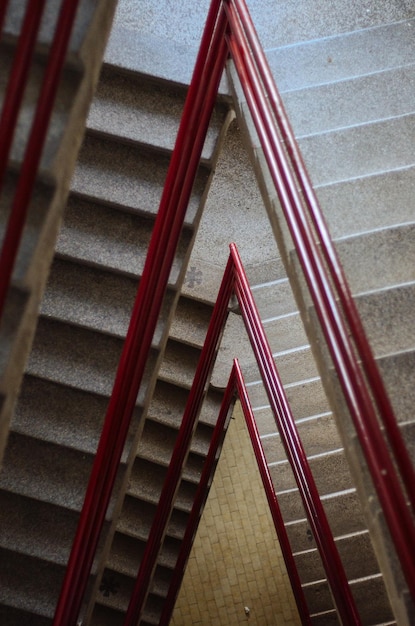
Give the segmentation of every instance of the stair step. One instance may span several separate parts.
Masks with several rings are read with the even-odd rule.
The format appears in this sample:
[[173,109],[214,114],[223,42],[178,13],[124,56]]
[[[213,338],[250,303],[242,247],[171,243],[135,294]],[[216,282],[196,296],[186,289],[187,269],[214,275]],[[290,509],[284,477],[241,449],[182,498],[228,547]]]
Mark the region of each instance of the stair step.
[[[336,545],[345,570],[346,575],[349,580],[375,575],[379,573],[379,567],[376,560],[370,540],[368,532],[366,531],[359,534],[351,535],[344,537],[337,538]],[[322,562],[317,549],[313,549],[307,551],[295,554],[295,561],[303,583],[308,583],[322,579],[326,576]]]
[[[18,433],[74,449],[90,454],[95,454],[104,419],[108,408],[109,398],[104,396],[69,387],[52,381],[25,374],[18,402],[12,424],[12,430]],[[137,423],[141,417],[141,410],[136,407],[133,420]],[[36,397],[36,406],[33,405]]]
[[[329,410],[328,402],[320,378],[314,378],[285,385],[285,391],[295,420],[297,420],[325,413]],[[263,435],[275,432],[275,420],[269,408],[269,403],[262,383],[247,384],[250,399],[256,418],[258,427],[261,435]]]
[[[142,541],[138,539],[116,532],[114,538],[108,561],[108,568],[114,571],[135,579],[145,549],[146,541]],[[160,555],[158,561],[159,564],[170,569],[174,569],[181,543],[180,541],[168,536],[164,540]]]
[[[125,337],[127,331],[138,286],[138,281],[127,276],[98,268],[82,264],[67,258],[61,258],[55,255],[51,270],[45,295],[43,299],[41,311],[43,315],[64,321],[71,324],[97,330],[104,333],[121,337]],[[164,325],[162,320],[166,319],[174,297],[174,293],[168,290],[163,301],[163,307],[153,340],[153,344],[159,347]]]
[[[61,508],[52,504],[24,497],[19,494],[2,491],[1,496],[2,505],[0,511],[0,548],[10,550],[66,567],[66,564],[78,521],[78,515],[73,511]],[[55,533],[58,527],[59,533]]]
[[[379,576],[370,577],[355,581],[351,581],[351,589],[363,624],[376,624],[384,622],[393,621],[393,617],[384,587],[383,577]],[[316,613],[326,611],[333,607],[333,603],[326,580],[321,582],[315,583],[303,587],[306,599],[312,613]]]
[[[414,63],[413,36],[413,20],[402,18],[406,20],[397,22],[305,42],[299,45],[291,45],[268,51],[267,56],[274,76],[281,92],[330,83],[349,78],[371,74],[389,69],[402,67]],[[355,25],[351,24],[350,31]],[[414,17],[409,13],[408,17]]]
[[[64,222],[58,240],[56,249],[59,255],[95,266],[103,266],[114,271],[121,272],[131,277],[139,277],[142,273],[152,232],[154,221],[151,217],[138,215],[130,212],[119,211],[107,206],[93,203],[72,195],[69,199],[66,209]],[[191,237],[191,231],[185,228],[181,237],[169,280],[172,285],[176,283]]]
[[11,285],[9,291],[7,299],[5,303],[4,311],[1,322],[0,331],[1,346],[0,351],[0,378],[4,375],[13,358],[13,350],[15,349],[16,337],[19,331],[26,308],[29,297],[29,292],[25,289],[15,285]]
[[59,506],[72,510],[81,510],[86,487],[94,456],[15,433],[10,433],[3,464],[3,471],[0,477],[0,488],[23,496]]
[[362,294],[355,299],[359,313],[363,322],[368,339],[376,356],[382,356],[410,349],[415,349],[415,326],[413,322],[413,307],[415,299],[415,282],[406,284],[398,285],[393,288]]
[[[415,281],[415,223],[410,223],[355,236],[347,237],[336,241],[336,248],[347,277],[352,293],[371,291],[382,289],[396,285]],[[402,259],[406,260],[402,264]]]
[[[334,451],[309,458],[309,465],[318,489],[320,496],[349,489],[353,486],[349,468],[343,449]],[[277,493],[292,489],[296,487],[296,482],[293,475],[291,467],[288,461],[282,461],[275,464],[271,464],[269,468],[274,487]]]
[[414,112],[413,95],[415,84],[415,65],[411,65],[400,68],[378,72],[314,87],[288,92],[284,95],[284,103],[292,126],[297,137],[311,135],[386,119],[403,115]]
[[2,582],[0,589],[0,601],[4,611],[8,615],[8,607],[32,613],[36,616],[51,618],[53,614],[65,571],[64,567],[39,559],[9,551],[4,549],[0,549],[0,578]]
[[356,179],[318,187],[317,193],[331,232],[332,236],[336,238],[404,223],[413,222],[413,205],[412,201],[415,189],[415,167],[407,167],[396,170],[360,177]]
[[171,339],[169,339],[167,343],[159,373],[159,378],[168,382],[173,382],[176,384],[190,389],[199,359],[200,355],[200,349],[186,345]]
[[[299,142],[308,171],[315,185],[325,185],[356,178],[382,173],[386,171],[401,169],[415,164],[412,147],[415,139],[415,115],[406,115],[388,120],[331,132],[304,138]],[[394,141],[396,137],[400,138],[399,142]]]
[[[127,144],[122,144],[93,136],[87,134],[81,149],[71,186],[72,191],[92,201],[97,201],[154,216],[157,213],[169,162],[169,157],[148,149],[144,150],[137,145]],[[190,225],[194,222],[209,174],[208,170],[200,166],[188,207],[185,221]]]
[[48,618],[15,608],[3,605],[0,605],[0,623],[10,626],[22,626],[22,624],[29,626],[52,626],[52,618]]
[[[344,492],[336,492],[332,494],[323,495],[321,499],[325,509],[333,534],[337,536],[359,531],[365,529],[360,503],[353,488]],[[301,521],[300,529],[306,527],[301,524],[307,525],[306,521],[306,517],[300,496],[297,489],[279,495],[278,499],[285,523],[294,522],[296,523],[287,527],[289,533],[295,535],[299,534],[303,537],[304,541],[309,541],[309,536],[301,530],[298,532],[297,522]],[[301,549],[296,543],[296,551]]]
[[[304,346],[281,352],[273,352],[274,360],[281,380],[284,385],[292,384],[299,380],[308,380],[318,377],[318,372],[315,360],[309,345]],[[256,363],[248,364],[244,363],[241,365],[244,378],[246,383],[259,383],[262,379],[258,367]]]
[[[311,456],[327,452],[341,447],[341,442],[333,415],[330,412],[325,414],[301,421],[297,422],[298,432],[307,456]],[[285,451],[279,434],[275,433],[268,436],[262,437],[262,444],[265,454],[268,463],[283,461],[286,457]]]
[[[141,501],[137,498],[126,495],[117,525],[117,529],[120,533],[134,537],[145,541],[148,536],[151,525],[156,509],[156,505],[145,501]],[[188,514],[175,508],[171,515],[167,531],[167,535],[175,539],[183,539],[184,533],[188,519]]]
[[297,307],[288,278],[282,278],[274,282],[255,285],[251,285],[253,296],[262,321],[296,311]]
[[[134,464],[130,479],[130,483],[127,492],[130,495],[154,504],[158,502],[164,482],[166,474],[166,469],[160,466],[143,459],[137,458]],[[185,512],[190,512],[194,498],[197,484],[182,479],[175,503],[175,507]]]
[[[130,73],[117,73],[109,66],[104,66],[100,76],[100,81],[88,116],[87,129],[103,134],[117,136],[118,140],[137,142],[154,146],[165,151],[173,151],[186,94],[185,90],[178,85],[168,85],[150,80],[146,81]],[[226,108],[222,105],[214,110],[202,155],[202,159],[206,162],[211,161],[218,136],[226,114]]]
[[415,370],[415,351],[402,351],[376,359],[383,379],[396,416],[399,423],[412,422],[414,418],[414,414],[413,409],[415,400],[414,393],[413,374]]
[[178,301],[174,316],[169,333],[170,337],[188,345],[196,347],[202,347],[204,343],[206,335],[213,309],[211,305],[181,296]]

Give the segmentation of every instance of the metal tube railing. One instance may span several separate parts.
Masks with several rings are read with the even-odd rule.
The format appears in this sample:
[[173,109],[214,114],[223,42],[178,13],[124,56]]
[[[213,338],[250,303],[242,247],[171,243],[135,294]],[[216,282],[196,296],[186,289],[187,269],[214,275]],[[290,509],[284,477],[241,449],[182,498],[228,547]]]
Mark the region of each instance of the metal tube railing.
[[[381,431],[366,383],[359,366],[321,255],[318,243],[314,240],[299,191],[300,185],[293,175],[294,165],[288,159],[277,130],[271,106],[272,94],[265,93],[260,80],[260,75],[252,60],[235,6],[239,4],[240,0],[229,0],[225,5],[230,25],[227,41],[243,88],[274,184],[278,194],[322,327],[372,478],[409,588],[415,597],[415,563],[412,556],[415,551],[415,528],[397,474]],[[256,35],[250,22],[251,36]],[[413,484],[408,490],[413,492]],[[297,164],[297,168],[301,169],[301,164]]]
[[116,474],[145,367],[179,238],[215,100],[227,52],[223,39],[224,20],[222,15],[222,41],[219,54],[214,55],[211,51],[212,38],[217,26],[220,0],[214,0],[211,6],[185,105],[156,220],[126,339],[118,368],[111,398],[86,494],[84,503],[54,619],[54,626],[71,626],[76,622],[114,483]]
[[[44,76],[28,141],[25,151],[17,185],[17,189],[13,201],[0,256],[0,318],[3,313],[5,301],[10,283],[13,269],[27,215],[28,209],[36,178],[59,84],[61,74],[78,5],[80,0],[63,0],[59,14]],[[40,16],[38,12],[43,0],[39,2],[31,2],[27,9],[33,12],[33,16],[26,14],[25,23],[31,24],[28,34],[30,42],[22,43],[22,73],[27,73],[27,63],[30,61],[34,32],[37,27]],[[16,97],[11,96],[12,104],[16,101],[21,100],[21,91],[22,85],[21,76],[16,79],[18,88]],[[7,141],[2,159],[7,158],[10,146]],[[17,112],[6,111],[13,118]]]

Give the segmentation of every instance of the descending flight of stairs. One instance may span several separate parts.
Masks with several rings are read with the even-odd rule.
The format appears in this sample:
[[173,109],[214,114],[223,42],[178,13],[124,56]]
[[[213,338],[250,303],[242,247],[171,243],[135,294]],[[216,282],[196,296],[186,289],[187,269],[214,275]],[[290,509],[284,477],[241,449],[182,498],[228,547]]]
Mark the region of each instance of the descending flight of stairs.
[[[88,120],[88,129],[76,169],[36,333],[33,350],[28,363],[0,478],[0,624],[50,625],[65,566],[145,254],[184,97],[172,54],[158,74],[143,66],[159,54],[159,42],[135,36],[133,42],[122,32],[115,33]],[[410,236],[413,232],[411,139],[413,78],[413,22],[402,23],[279,49],[270,53],[271,63],[332,230],[362,312],[401,420],[411,433],[411,372],[413,368],[411,309],[413,294]],[[94,626],[121,624],[188,392],[212,306],[179,293],[227,117],[227,106],[219,103],[203,158],[152,350],[150,367],[159,374],[154,378],[149,375],[139,397],[129,443],[118,478],[118,497],[113,499],[106,524],[106,539],[95,565],[84,614]],[[274,281],[254,288],[279,367],[363,619],[366,625],[395,624],[343,448],[284,269],[280,266]],[[251,396],[267,456],[315,625],[338,624],[316,549],[254,366],[246,370]],[[211,388],[202,413],[141,624],[156,624],[222,394]],[[239,318],[232,313],[232,321],[238,329]]]
[[[415,72],[414,19],[271,50],[267,55],[334,239],[367,333],[413,459],[414,423],[411,407],[413,403],[414,341],[413,307],[414,299],[414,224],[415,214],[413,201],[415,120],[413,101]],[[388,564],[389,540],[384,536],[378,508],[365,469],[355,461],[361,458],[356,439],[351,433],[342,402],[334,407],[343,437],[339,438],[323,387],[312,362],[304,335],[293,344],[301,347],[287,357],[296,361],[293,379],[286,372],[287,354],[277,355],[286,390],[304,442],[364,624],[392,623],[393,619],[369,537],[368,527],[385,575],[398,624],[413,624],[415,611],[392,556]],[[338,623],[324,576],[291,474],[287,471],[285,458],[261,386],[252,381],[253,400],[271,471],[299,566],[305,593],[318,624]],[[262,155],[236,79],[235,89],[239,99],[239,116],[249,135],[258,176],[281,249],[301,303],[315,353],[319,355],[326,390],[338,399],[340,393],[330,392],[330,365],[308,296],[298,270],[298,262],[282,219],[278,202],[274,201]],[[367,490],[358,490],[365,516],[360,513],[354,485],[364,483]],[[352,464],[353,482],[347,468],[346,455]],[[296,313],[291,319],[291,329],[296,325]],[[275,289],[286,289],[283,280]]]

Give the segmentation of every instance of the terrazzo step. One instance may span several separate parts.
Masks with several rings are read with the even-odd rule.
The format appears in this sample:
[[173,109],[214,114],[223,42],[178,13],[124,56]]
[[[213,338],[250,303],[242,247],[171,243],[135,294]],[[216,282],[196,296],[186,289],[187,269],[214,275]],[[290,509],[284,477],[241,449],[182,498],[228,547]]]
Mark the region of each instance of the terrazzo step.
[[[102,266],[110,270],[124,274],[132,278],[138,278],[142,273],[154,223],[153,217],[140,215],[129,211],[117,210],[105,204],[98,204],[73,195],[69,199],[66,209],[64,222],[58,238],[56,249],[59,256],[94,266]],[[185,228],[181,236],[169,280],[170,284],[176,284],[192,235],[191,230]]]
[[[136,145],[119,143],[105,139],[87,135],[82,146],[71,185],[72,191],[92,201],[123,208],[134,212],[145,213],[153,216],[157,213],[169,162],[169,157],[149,148],[145,150]],[[209,170],[200,165],[186,213],[186,224],[192,224],[197,214],[209,176]]]
[[182,295],[180,295],[169,331],[169,337],[194,347],[202,347],[204,343],[207,331],[213,310],[213,306],[199,301],[193,300]]
[[282,278],[270,283],[251,285],[252,292],[261,320],[265,321],[270,318],[287,314],[296,311],[297,307],[288,278]]
[[[336,240],[335,244],[352,293],[359,293],[383,289],[399,284],[415,282],[415,223],[410,223],[359,235]],[[401,259],[405,259],[404,264]]]
[[[41,312],[43,316],[61,320],[75,326],[79,326],[119,337],[125,337],[129,324],[132,310],[138,287],[138,281],[130,276],[109,271],[105,268],[86,265],[70,258],[62,258],[56,254],[51,269],[45,295],[42,302]],[[153,345],[159,347],[166,319],[174,297],[174,291],[169,289],[164,297],[162,310],[153,339]]]
[[[328,452],[341,447],[342,445],[335,421],[332,413],[329,412],[325,414],[297,421],[297,427],[300,438],[307,456],[312,456]],[[279,434],[277,432],[263,436],[261,440],[265,455],[268,463],[273,463],[280,462],[286,459],[284,447]]]
[[[88,454],[95,454],[97,448],[99,437],[110,399],[106,396],[92,393],[71,387],[39,377],[25,374],[12,425],[13,432],[78,450]],[[141,409],[137,407],[134,412],[133,422],[139,422],[141,415]],[[36,419],[34,419],[34,408],[33,398],[36,398]]]
[[297,138],[388,119],[415,112],[413,100],[413,92],[415,85],[415,54],[413,54],[413,64],[375,72],[357,77],[355,71],[348,77],[330,83],[287,92],[283,96],[285,107],[295,134]]
[[[279,375],[283,385],[293,384],[299,380],[309,380],[318,377],[318,369],[309,344],[284,351],[273,353],[274,360]],[[262,379],[257,364],[252,362],[252,357],[250,354],[251,358],[242,359],[241,368],[246,384],[252,384],[259,383]],[[230,371],[228,366],[225,371]]]
[[[351,589],[353,595],[363,624],[372,625],[393,621],[393,616],[386,593],[382,577],[380,575],[372,577],[364,578],[358,580],[349,581]],[[327,582],[322,581],[303,586],[304,593],[312,614],[322,612],[334,607],[333,605]]]
[[[156,509],[156,504],[144,501],[130,495],[126,495],[117,525],[117,530],[122,534],[127,535],[145,541],[148,536]],[[184,534],[188,519],[188,513],[177,509],[173,509],[167,529],[167,535],[175,539],[182,539]]]
[[[48,132],[46,136],[39,167],[38,176],[45,179],[56,176],[59,171],[58,151],[67,129],[68,120],[81,82],[82,76],[81,68],[73,68],[63,67],[55,104],[51,118]],[[9,167],[17,171],[23,161],[27,139],[33,122],[40,85],[42,84],[45,60],[38,52],[34,57],[25,90],[22,106],[19,112],[16,131],[14,135],[10,156]],[[7,46],[0,44],[0,94],[6,93],[6,82],[15,52]],[[0,107],[4,98],[0,97]]]
[[415,389],[413,383],[413,373],[415,370],[415,352],[411,350],[405,350],[400,352],[396,352],[376,359],[376,361],[386,387],[386,390],[390,399],[398,422],[402,424],[412,422],[414,418],[413,410],[415,399]]
[[[379,573],[379,567],[374,554],[368,531],[364,531],[360,533],[336,538],[336,546],[340,556],[348,580],[352,580],[369,576],[376,575]],[[324,579],[326,576],[317,548],[301,552],[294,553],[295,560],[300,576],[302,583],[309,583]]]
[[[37,624],[38,617],[45,618],[52,618],[65,571],[65,568],[59,565],[25,555],[0,549],[0,576],[2,583],[0,590],[0,601],[2,606],[1,610],[4,616],[8,619],[9,612],[15,616],[17,612],[34,614],[34,623]],[[3,622],[8,625],[8,621]]]
[[[266,52],[274,76],[281,92],[338,82],[347,78],[369,75],[382,71],[401,68],[415,63],[415,55],[413,47],[413,36],[414,20],[402,18],[405,20],[346,33],[304,42],[298,45],[288,45]],[[296,71],[291,71],[294,66]]]
[[[327,453],[309,457],[309,465],[319,492],[320,496],[336,492],[350,489],[353,485],[348,464],[344,454],[343,448]],[[269,465],[269,469],[277,495],[282,492],[292,489],[296,487],[296,482],[290,465],[288,461],[282,461],[277,463],[273,463]]]
[[185,345],[169,338],[167,342],[160,369],[158,374],[158,378],[166,382],[172,382],[180,386],[190,389],[199,359],[200,355],[200,349]]
[[[88,116],[87,125],[88,130],[99,134],[116,136],[118,140],[135,142],[156,147],[163,151],[173,151],[187,90],[179,85],[167,85],[150,78],[146,79],[131,72],[121,73],[105,64],[101,72],[99,84]],[[214,110],[202,155],[202,161],[208,163],[212,161],[218,137],[227,114],[227,106],[218,104]]]

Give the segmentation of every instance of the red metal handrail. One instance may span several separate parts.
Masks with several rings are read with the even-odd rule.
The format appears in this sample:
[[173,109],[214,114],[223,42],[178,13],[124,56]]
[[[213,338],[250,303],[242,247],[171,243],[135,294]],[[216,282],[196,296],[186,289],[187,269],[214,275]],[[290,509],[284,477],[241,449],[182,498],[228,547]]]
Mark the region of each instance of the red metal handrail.
[[[190,445],[192,432],[202,401],[202,395],[212,367],[226,318],[227,308],[232,291],[236,294],[246,328],[270,402],[282,441],[296,480],[310,526],[313,532],[335,603],[343,624],[352,626],[361,624],[355,604],[311,470],[272,355],[236,246],[231,244],[231,251],[199,361],[168,471],[143,555],[123,626],[135,626],[140,620],[147,596],[152,575],[155,568],[171,512],[174,495],[177,491],[183,467]],[[305,611],[304,599],[296,586],[294,590],[301,616]],[[305,613],[305,624],[310,624]],[[254,440],[254,448],[258,447]]]
[[[217,27],[217,15],[221,0],[214,0],[210,10],[186,101],[155,224],[126,339],[118,368],[111,398],[79,521],[54,619],[54,626],[72,626],[75,622],[79,612],[118,468],[152,340],[184,218],[218,88],[227,52],[223,37],[225,22],[222,16],[222,30]],[[215,31],[222,35],[214,52],[212,52],[212,38]]]
[[212,437],[193,505],[172,578],[159,622],[159,626],[168,626],[172,615],[194,539],[208,494],[208,490],[212,479],[229,420],[231,406],[235,399],[236,391],[239,397],[245,418],[272,516],[301,620],[304,626],[312,624],[288,537],[265,457],[241,370],[238,361],[235,360],[231,372]]
[[[22,164],[15,194],[10,213],[0,256],[0,319],[2,315],[20,242],[27,216],[28,209],[50,121],[75,17],[79,0],[63,0],[54,34],[32,125]],[[14,68],[19,74],[11,77],[12,86],[16,81],[16,88],[6,99],[5,123],[14,119],[13,130],[15,126],[17,111],[10,111],[9,105],[18,104],[21,100],[23,87],[21,78],[27,75],[28,64],[32,55],[33,39],[37,30],[43,0],[31,2],[28,6],[24,23],[27,28],[28,41],[19,43],[18,49],[19,61]],[[0,168],[5,167],[5,160],[9,155],[11,137],[7,137],[4,154],[1,155]],[[5,172],[0,170],[0,176]]]
[[[376,399],[388,431],[392,436],[392,445],[402,457],[395,458],[411,501],[415,490],[414,470],[391,409],[379,377],[374,374],[377,367],[366,338],[360,337],[361,358],[367,361],[366,371],[370,373],[370,391],[360,368],[343,317],[348,318],[353,331],[359,333],[362,329],[355,306],[348,290],[342,292],[341,301],[347,304],[344,311],[340,308],[331,284],[332,279],[341,292],[345,281],[332,244],[323,255],[330,260],[329,269],[339,273],[329,277],[319,247],[325,249],[329,235],[316,199],[308,197],[311,190],[302,160],[297,160],[298,149],[280,100],[275,102],[276,88],[263,53],[258,59],[262,70],[255,66],[248,42],[256,41],[256,50],[261,49],[243,0],[228,0],[225,7],[230,26],[227,37],[228,44],[242,85],[275,187],[277,191],[326,340],[373,480],[408,587],[415,598],[415,526],[384,438],[371,399],[372,394]],[[307,205],[313,206],[312,220],[323,234],[321,244],[313,237],[306,211]],[[261,81],[261,74],[273,85],[273,89],[268,91]],[[283,127],[282,137],[288,141],[286,154],[283,140],[278,133],[278,126]],[[305,207],[301,198],[305,197]],[[293,175],[299,173],[298,179]]]

